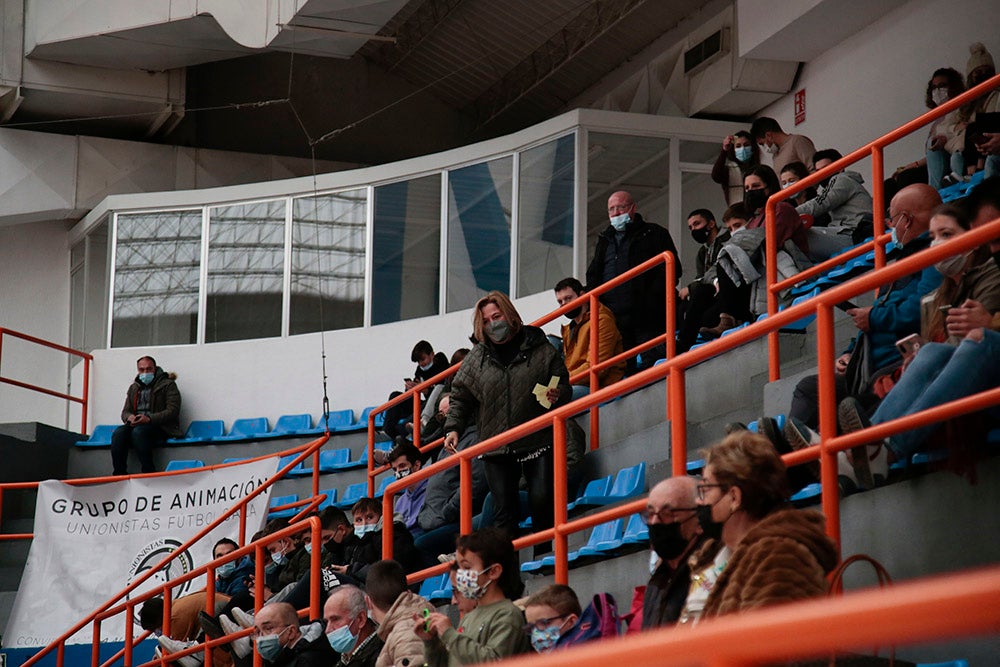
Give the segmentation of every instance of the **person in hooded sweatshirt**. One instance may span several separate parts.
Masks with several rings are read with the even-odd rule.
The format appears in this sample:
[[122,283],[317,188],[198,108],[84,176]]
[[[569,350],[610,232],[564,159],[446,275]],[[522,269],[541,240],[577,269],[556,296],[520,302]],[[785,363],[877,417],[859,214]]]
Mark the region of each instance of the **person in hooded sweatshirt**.
[[[873,234],[873,199],[863,185],[865,179],[857,172],[843,169],[820,182],[817,196],[795,207],[797,213],[818,218],[829,215],[829,223],[824,227],[815,226],[810,230],[809,239],[810,258],[817,262],[828,258],[844,248],[862,241]],[[814,171],[819,170],[842,158],[841,154],[834,149],[823,149],[813,155]]]
[[184,437],[179,422],[181,396],[175,381],[175,373],[166,373],[151,356],[142,356],[137,361],[137,375],[128,390],[121,416],[124,425],[118,427],[112,435],[111,450],[114,476],[127,475],[127,462],[129,449],[134,449],[139,459],[141,473],[156,472],[152,454],[154,448],[163,445],[169,437]]

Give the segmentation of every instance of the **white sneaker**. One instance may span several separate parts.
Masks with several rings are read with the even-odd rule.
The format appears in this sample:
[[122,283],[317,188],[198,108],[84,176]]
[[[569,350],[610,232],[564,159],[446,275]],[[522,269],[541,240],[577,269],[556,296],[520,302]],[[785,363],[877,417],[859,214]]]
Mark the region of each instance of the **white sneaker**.
[[253,614],[244,611],[238,607],[234,607],[230,613],[233,620],[245,629],[254,628],[254,618]]
[[[232,639],[230,643],[231,649],[238,657],[243,658],[251,654],[253,649],[252,641],[249,635],[243,637]],[[221,613],[218,620],[226,635],[231,635],[245,629],[232,620],[224,614]]]
[[[165,636],[161,636],[156,639],[161,647],[166,651],[171,654],[185,650],[198,643],[194,641],[190,641],[176,640]],[[203,663],[203,653],[195,653],[189,655],[174,659],[173,660],[183,667],[200,667]]]

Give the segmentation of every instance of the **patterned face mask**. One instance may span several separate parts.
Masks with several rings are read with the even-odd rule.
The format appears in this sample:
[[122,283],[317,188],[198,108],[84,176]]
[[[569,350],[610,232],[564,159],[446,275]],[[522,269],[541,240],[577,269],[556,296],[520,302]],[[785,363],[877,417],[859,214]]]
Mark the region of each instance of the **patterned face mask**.
[[492,565],[480,571],[476,571],[471,569],[461,568],[457,570],[455,580],[455,588],[459,594],[468,599],[477,600],[482,598],[491,582],[489,581],[483,585],[479,585],[479,577],[484,573],[488,571]]
[[536,652],[543,653],[549,651],[554,648],[561,635],[560,626],[551,626],[551,627],[540,629],[536,627],[532,628],[530,641],[532,646]]

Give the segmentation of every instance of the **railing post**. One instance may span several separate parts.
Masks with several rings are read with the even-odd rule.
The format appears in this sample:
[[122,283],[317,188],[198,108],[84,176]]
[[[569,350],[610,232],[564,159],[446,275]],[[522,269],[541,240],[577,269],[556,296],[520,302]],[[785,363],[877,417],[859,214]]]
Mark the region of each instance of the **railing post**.
[[374,411],[369,413],[368,420],[367,467],[368,497],[374,497],[375,487],[373,474],[374,464],[373,458],[375,437],[374,426]]
[[131,667],[133,661],[132,651],[133,653],[133,632],[134,624],[131,620],[134,618],[135,610],[135,606],[127,603],[125,612],[126,616],[125,629],[124,654],[123,652],[124,667]]
[[[777,281],[777,251],[775,223],[776,207],[779,199],[775,198],[773,192],[765,204],[765,265],[768,318],[774,316],[778,311],[778,294],[772,288]],[[778,331],[768,332],[768,357],[769,381],[773,382],[780,379],[780,344]]]
[[555,418],[553,422],[553,477],[554,489],[553,498],[554,506],[553,521],[554,533],[555,583],[562,584],[568,584],[568,537],[562,530],[567,520],[567,471],[566,448],[566,427],[564,418]]
[[393,556],[393,541],[394,537],[393,514],[393,495],[386,491],[383,496],[382,502],[383,506],[382,519],[383,517],[382,540],[382,559],[391,559]]
[[81,407],[81,434],[87,434],[88,419],[89,401],[90,368],[91,358],[84,358],[83,379],[83,399]]
[[314,497],[319,495],[319,485],[320,463],[320,453],[323,447],[317,447],[314,452],[313,455],[312,486],[312,495]]
[[414,411],[412,425],[413,423],[413,444],[418,450],[421,446],[420,432],[422,423],[421,418],[422,409],[421,391],[417,390],[414,390],[413,397],[413,405]]
[[664,262],[666,287],[665,292],[665,358],[672,359],[676,352],[676,272],[675,259],[672,254],[666,253]]
[[471,533],[473,529],[472,527],[473,489],[472,461],[467,458],[461,458],[459,463],[460,473],[460,534],[465,535]]
[[672,365],[668,374],[667,390],[668,416],[670,423],[671,442],[669,455],[671,460],[672,475],[677,476],[687,475],[686,422],[686,402],[685,369],[677,365]]
[[[883,154],[882,147],[878,145],[872,145],[872,179],[873,219],[873,238],[877,239],[884,234],[884,214],[886,207],[884,200],[884,179]],[[876,241],[874,245],[875,259],[875,270],[885,266],[886,260],[885,247]]]
[[318,518],[312,517],[310,521],[310,532],[313,546],[311,551],[310,558],[310,618],[314,619],[321,617],[320,602],[320,592],[322,584],[322,576],[318,576],[321,570],[322,544],[321,525]]
[[828,450],[827,443],[837,435],[837,412],[834,370],[835,357],[834,338],[834,321],[832,307],[825,303],[818,303],[817,308],[817,334],[818,400],[821,447],[820,465],[822,488],[822,506],[827,523],[827,533],[836,544],[839,552],[840,544],[839,492],[837,476],[837,453]]
[[[589,354],[590,370],[589,384],[591,393],[596,392],[599,388],[598,378],[594,368],[599,361],[599,297],[594,293],[589,294],[590,340]],[[598,449],[600,437],[599,416],[599,406],[595,405],[590,408],[590,447],[591,451]]]
[[93,623],[92,639],[93,645],[92,644],[91,667],[99,667],[100,663],[99,657],[100,655],[101,637],[101,633],[100,629],[101,625],[100,619],[95,619]]

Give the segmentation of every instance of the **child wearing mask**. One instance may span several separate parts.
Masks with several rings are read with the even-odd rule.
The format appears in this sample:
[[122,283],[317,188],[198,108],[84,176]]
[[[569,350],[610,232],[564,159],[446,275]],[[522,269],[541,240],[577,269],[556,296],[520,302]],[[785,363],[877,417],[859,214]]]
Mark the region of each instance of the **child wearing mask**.
[[582,611],[577,595],[569,586],[558,584],[552,584],[529,597],[525,603],[526,630],[530,629],[530,640],[532,648],[539,653],[548,652],[562,644],[568,633],[577,623]]
[[424,641],[424,656],[428,667],[449,667],[497,660],[531,650],[529,640],[523,631],[524,615],[511,601],[520,595],[523,588],[512,543],[505,533],[495,528],[488,528],[457,538],[454,585],[456,595],[479,601],[476,608],[465,615],[456,630],[447,615],[435,612],[415,618],[414,632]]

